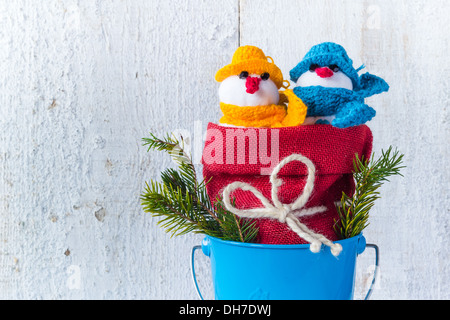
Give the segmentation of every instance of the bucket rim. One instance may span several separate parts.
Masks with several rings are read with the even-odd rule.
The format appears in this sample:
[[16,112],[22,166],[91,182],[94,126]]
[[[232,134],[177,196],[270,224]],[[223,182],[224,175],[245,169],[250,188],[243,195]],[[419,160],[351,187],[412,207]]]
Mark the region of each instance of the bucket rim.
[[[250,243],[233,241],[227,240],[223,240],[209,235],[205,235],[204,242],[206,239],[226,245],[244,247],[248,248],[261,249],[281,249],[285,250],[304,249],[310,249],[310,243],[304,244],[272,244]],[[333,241],[334,243],[338,243],[342,245],[357,241],[363,236],[363,233],[359,233],[359,234],[350,238],[343,239],[341,240]]]

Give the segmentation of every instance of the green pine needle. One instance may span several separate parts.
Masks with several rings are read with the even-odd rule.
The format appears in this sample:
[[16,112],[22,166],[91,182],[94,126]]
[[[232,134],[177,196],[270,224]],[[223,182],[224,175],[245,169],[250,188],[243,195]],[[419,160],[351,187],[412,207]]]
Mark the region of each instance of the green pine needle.
[[337,207],[339,216],[339,220],[335,221],[334,230],[340,239],[346,239],[357,235],[363,231],[369,224],[369,212],[373,207],[376,200],[380,198],[379,188],[383,185],[383,183],[389,181],[389,177],[397,175],[403,176],[399,170],[405,167],[401,165],[403,160],[403,154],[400,155],[397,150],[393,151],[391,146],[385,153],[382,149],[382,154],[379,159],[375,160],[373,155],[370,160],[360,159],[356,153],[353,163],[354,167],[353,175],[355,180],[355,190],[354,194],[351,198],[343,192],[340,203]]
[[182,138],[181,144],[176,138],[168,135],[161,140],[150,133],[150,138],[143,138],[144,145],[148,146],[148,150],[166,151],[179,164],[177,169],[167,169],[161,172],[161,182],[150,180],[141,196],[142,205],[145,212],[149,212],[155,217],[161,217],[157,224],[173,236],[180,236],[191,232],[207,234],[225,240],[244,242],[255,242],[258,230],[255,226],[256,222],[248,219],[243,219],[226,210],[221,200],[217,198],[213,206],[206,190],[206,186],[209,181],[202,181],[198,183],[196,171],[191,159],[185,152]]

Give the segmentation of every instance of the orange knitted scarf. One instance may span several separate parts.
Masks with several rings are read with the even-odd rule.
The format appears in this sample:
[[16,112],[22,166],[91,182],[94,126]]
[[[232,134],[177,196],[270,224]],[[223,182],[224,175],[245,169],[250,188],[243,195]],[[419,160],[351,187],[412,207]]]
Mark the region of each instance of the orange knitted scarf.
[[273,105],[244,107],[228,104],[221,102],[220,107],[224,115],[220,120],[220,122],[237,126],[250,127],[279,127],[282,119],[286,116],[286,108],[281,105]]
[[[274,104],[261,106],[254,106],[244,107],[228,104],[221,102],[220,105],[223,115],[219,122],[236,126],[249,127],[269,127],[267,128],[281,127],[296,126],[302,124],[305,118],[307,107],[291,90],[286,90],[280,93],[280,101],[288,99],[289,103],[287,107],[283,104],[279,105]],[[283,98],[281,95],[286,95]]]

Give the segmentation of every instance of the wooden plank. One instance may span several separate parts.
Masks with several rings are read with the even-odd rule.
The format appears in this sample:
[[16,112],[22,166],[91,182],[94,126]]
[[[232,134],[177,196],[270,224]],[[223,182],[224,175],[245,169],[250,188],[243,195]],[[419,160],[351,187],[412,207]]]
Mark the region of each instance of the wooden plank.
[[[379,155],[381,150],[393,145],[405,154],[404,179],[396,178],[382,189],[383,197],[376,205],[371,216],[371,224],[365,233],[367,240],[380,244],[382,259],[381,279],[372,297],[380,299],[396,299],[449,298],[449,268],[441,263],[449,254],[448,243],[448,210],[449,206],[448,189],[449,174],[447,168],[449,134],[448,113],[449,100],[448,59],[449,45],[447,28],[450,9],[446,1],[360,1],[344,0],[336,1],[242,0],[240,8],[241,26],[241,45],[250,44],[259,46],[276,61],[288,79],[289,70],[297,64],[312,45],[328,40],[344,45],[356,68],[365,62],[366,71],[384,77],[391,87],[389,93],[369,98],[368,102],[377,109],[377,116],[369,124],[374,134],[374,152]],[[368,279],[368,273],[365,268],[359,277],[358,290],[363,291],[364,281]],[[362,264],[369,268],[372,257],[362,257]]]
[[169,238],[141,208],[139,197],[146,181],[157,177],[163,168],[172,164],[169,159],[156,153],[147,153],[140,140],[151,131],[159,135],[179,128],[192,132],[196,123],[205,128],[208,121],[216,121],[220,114],[214,79],[215,71],[229,61],[238,43],[237,1],[133,1],[98,2],[86,1],[47,1],[43,3],[25,0],[1,3],[2,38],[1,55],[2,115],[0,144],[0,216],[0,297],[7,299],[71,298],[84,299],[166,299],[185,299],[196,298],[189,271],[189,257],[192,244],[199,244],[199,237]]

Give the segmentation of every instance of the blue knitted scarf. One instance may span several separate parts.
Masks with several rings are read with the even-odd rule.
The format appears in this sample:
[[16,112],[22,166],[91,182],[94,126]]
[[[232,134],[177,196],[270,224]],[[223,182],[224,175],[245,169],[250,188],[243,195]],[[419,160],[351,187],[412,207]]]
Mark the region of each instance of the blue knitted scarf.
[[359,79],[360,87],[356,90],[350,90],[342,88],[329,88],[320,86],[300,87],[295,87],[293,91],[307,106],[307,116],[326,116],[335,115],[336,117],[331,124],[336,127],[343,128],[363,124],[373,118],[377,112],[374,109],[364,103],[364,98],[383,92],[388,91],[389,86],[383,79],[365,72]]

